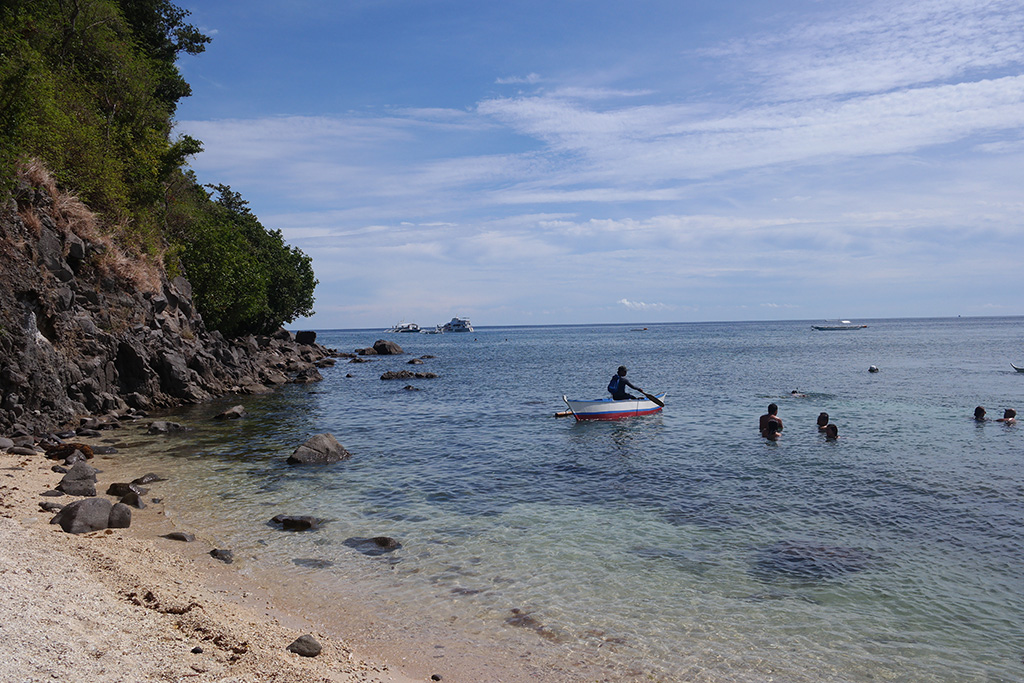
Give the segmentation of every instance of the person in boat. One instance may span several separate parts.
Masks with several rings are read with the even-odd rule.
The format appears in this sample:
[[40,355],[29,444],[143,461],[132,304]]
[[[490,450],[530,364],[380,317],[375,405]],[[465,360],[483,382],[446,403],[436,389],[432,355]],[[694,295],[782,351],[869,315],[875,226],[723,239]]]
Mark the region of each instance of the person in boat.
[[1016,423],[1016,410],[1008,408],[1004,410],[1004,414],[1002,418],[999,418],[995,421],[1002,422],[1008,424],[1012,424]]
[[759,429],[762,435],[766,435],[769,423],[774,422],[778,422],[778,430],[781,431],[783,427],[781,419],[777,417],[778,407],[776,403],[769,404],[767,414],[761,416],[759,422]]
[[608,385],[608,390],[611,394],[613,400],[635,400],[638,398],[625,392],[627,387],[632,388],[643,394],[643,390],[626,379],[627,369],[625,366],[620,366]]
[[838,431],[838,427],[833,423],[829,423],[825,428],[825,434],[826,440],[833,441],[839,439]]
[[821,412],[817,419],[817,426],[819,431],[825,431],[829,423],[829,416],[827,412]]
[[974,420],[978,422],[982,422],[987,421],[985,408],[982,406],[977,406],[974,411]]
[[777,421],[771,420],[766,423],[766,428],[762,432],[762,436],[769,441],[778,441],[781,436],[781,423]]

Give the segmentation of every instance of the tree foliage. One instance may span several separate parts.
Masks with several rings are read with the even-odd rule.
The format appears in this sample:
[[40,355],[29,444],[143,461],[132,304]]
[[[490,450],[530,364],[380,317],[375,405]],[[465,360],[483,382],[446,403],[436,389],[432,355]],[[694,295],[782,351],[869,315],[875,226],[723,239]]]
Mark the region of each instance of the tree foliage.
[[116,238],[143,251],[164,255],[169,271],[182,271],[192,282],[197,302],[209,327],[231,334],[267,331],[310,312],[315,284],[309,257],[285,244],[280,231],[265,231],[242,198],[225,186],[212,186],[220,195],[215,200],[185,167],[188,158],[202,151],[201,142],[187,136],[172,139],[173,117],[178,101],[191,93],[175,62],[179,54],[200,54],[210,39],[186,21],[189,13],[166,0],[0,0],[0,190],[11,187],[16,162],[30,158],[41,159],[51,170],[61,187],[76,194],[121,231]]

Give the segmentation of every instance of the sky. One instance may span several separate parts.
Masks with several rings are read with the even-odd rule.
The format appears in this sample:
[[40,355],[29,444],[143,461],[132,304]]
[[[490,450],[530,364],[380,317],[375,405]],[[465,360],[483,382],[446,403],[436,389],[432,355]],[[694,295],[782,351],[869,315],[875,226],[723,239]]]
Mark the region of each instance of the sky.
[[374,328],[409,320],[427,328],[459,315],[479,326],[506,325],[1024,315],[1024,3],[1020,0],[586,0],[178,0],[192,23],[213,39],[204,53],[178,61],[193,94],[178,105],[176,132],[201,139],[205,150],[190,162],[201,183],[223,183],[242,194],[262,223],[310,256],[318,279],[314,316],[290,323],[292,329]]

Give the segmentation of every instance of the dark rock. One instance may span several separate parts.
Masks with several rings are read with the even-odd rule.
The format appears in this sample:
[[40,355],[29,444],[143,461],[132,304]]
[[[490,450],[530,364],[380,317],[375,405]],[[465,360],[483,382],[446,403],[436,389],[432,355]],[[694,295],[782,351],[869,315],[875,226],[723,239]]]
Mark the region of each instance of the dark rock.
[[390,380],[401,379],[405,380],[412,379],[430,379],[437,378],[436,373],[426,372],[413,372],[406,370],[399,371],[387,371],[379,378],[382,380]]
[[82,451],[76,449],[65,459],[63,464],[68,467],[73,466],[81,462],[86,462],[87,458]]
[[14,446],[6,450],[7,452],[13,455],[21,455],[26,456],[35,455],[37,452],[35,448],[26,446]]
[[407,364],[414,365],[420,365],[424,364],[424,361],[418,358],[413,358],[407,362]]
[[193,534],[182,532],[170,532],[172,533],[165,534],[161,537],[172,540],[184,542],[192,542],[196,539]]
[[43,511],[52,512],[56,512],[62,509],[64,506],[60,504],[52,502],[46,501],[42,501],[38,504]]
[[90,497],[96,496],[97,490],[94,482],[83,480],[62,481],[57,485],[57,489],[71,496]]
[[319,371],[314,367],[310,367],[299,371],[291,381],[292,383],[301,384],[322,381],[323,378]]
[[91,446],[83,443],[71,442],[65,442],[48,449],[45,456],[49,459],[58,460],[65,460],[76,452],[80,453],[86,459],[90,459],[94,457],[94,452]]
[[110,512],[108,523],[108,528],[129,528],[131,523],[131,507],[120,502],[113,505]]
[[227,564],[233,563],[233,552],[229,549],[214,549],[210,551],[210,555],[214,558],[219,560]]
[[10,439],[6,437],[0,437],[0,450],[5,450],[10,448],[14,446],[14,442]]
[[143,495],[149,491],[135,483],[112,483],[108,488],[105,495],[117,496],[119,497],[128,495],[130,493],[134,493],[137,495]]
[[323,520],[310,516],[277,515],[271,519],[271,523],[280,525],[283,530],[295,531],[318,530],[323,522]]
[[315,344],[317,335],[315,331],[299,331],[295,333],[295,342],[300,345],[310,346]]
[[402,547],[400,543],[396,539],[384,536],[369,538],[352,537],[345,540],[342,545],[352,548],[365,555],[372,556],[377,556],[394,551]]
[[336,439],[332,434],[324,433],[313,437],[304,444],[298,447],[286,461],[290,464],[329,464],[349,459],[351,455]]
[[140,494],[134,491],[128,493],[121,497],[120,503],[139,509],[145,509],[146,505],[142,499]]
[[95,446],[92,450],[94,455],[111,455],[119,453],[116,448],[112,446],[106,446],[101,445]]
[[110,501],[104,498],[90,498],[70,503],[61,509],[51,520],[50,524],[59,524],[65,532],[76,534],[91,532],[107,528],[113,506]]
[[187,431],[187,428],[178,423],[166,421],[155,421],[149,424],[147,432],[150,434],[162,434],[176,432]]
[[62,491],[53,489],[42,492],[40,495],[46,497],[61,497],[65,495]]
[[320,644],[312,635],[302,635],[287,647],[288,651],[292,652],[304,657],[316,657],[321,653],[322,649]]
[[96,475],[99,471],[84,462],[78,462],[73,465],[61,481],[83,480],[92,482],[96,482]]
[[80,428],[76,430],[76,435],[79,436],[89,438],[96,438],[104,436],[101,431],[94,429]]
[[215,416],[215,419],[222,420],[240,419],[247,416],[247,412],[242,405],[237,405],[222,412]]
[[403,349],[395,342],[388,340],[379,340],[374,343],[373,348],[377,355],[401,355],[405,353]]
[[403,390],[410,391],[420,391],[420,389],[412,385],[406,385]]
[[192,648],[190,652],[194,654],[202,654],[204,651],[202,647],[200,646],[196,646]]
[[135,479],[131,482],[132,484],[141,485],[155,482],[164,481],[164,479],[158,475],[154,473],[148,473],[144,475]]
[[53,465],[50,470],[56,473],[66,474],[68,471],[68,469],[62,466],[58,465]]

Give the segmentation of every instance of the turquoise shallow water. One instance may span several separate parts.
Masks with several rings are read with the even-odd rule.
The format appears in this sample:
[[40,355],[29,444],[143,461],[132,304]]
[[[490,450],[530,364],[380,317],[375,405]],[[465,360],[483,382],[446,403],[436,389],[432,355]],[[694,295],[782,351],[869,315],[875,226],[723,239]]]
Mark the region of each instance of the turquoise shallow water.
[[[624,679],[735,681],[1024,681],[1024,427],[969,419],[978,403],[997,418],[1005,407],[1024,408],[1024,377],[1008,364],[1024,364],[1024,319],[871,320],[863,331],[815,332],[808,322],[690,324],[602,326],[486,328],[462,335],[388,335],[375,331],[321,331],[318,342],[347,352],[385,337],[401,343],[408,355],[326,369],[323,382],[244,400],[250,418],[223,424],[208,418],[237,399],[180,412],[174,418],[196,428],[185,439],[154,439],[144,467],[172,475],[163,487],[169,509],[182,525],[205,529],[252,562],[289,567],[327,593],[368,595],[403,607],[395,618],[453,623],[471,639],[533,638],[581,658],[601,658]],[[620,363],[645,391],[668,391],[667,407],[660,415],[611,423],[577,423],[551,416],[565,407],[560,397],[597,398]],[[333,432],[354,457],[328,468],[291,468],[282,462],[299,443],[318,432]],[[315,534],[283,534],[265,523],[278,513],[315,515],[331,521]],[[343,543],[347,538],[381,535],[397,537],[404,547],[386,556],[367,558]],[[773,400],[786,426],[781,441],[767,444],[757,433],[757,420]],[[840,429],[840,441],[826,443],[814,425],[819,411],[827,411]],[[435,371],[437,380],[380,381],[385,370]],[[405,366],[409,357],[429,355],[423,366]]]

